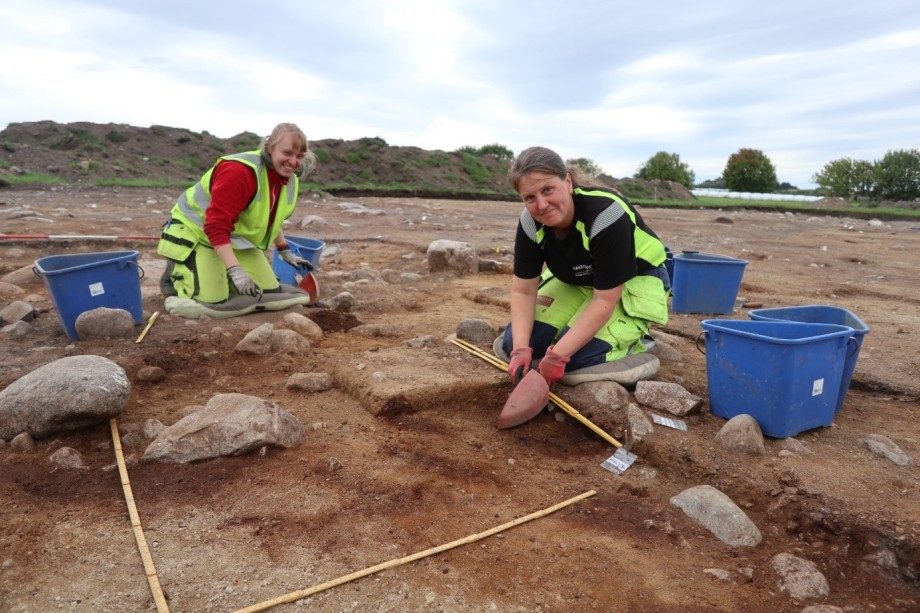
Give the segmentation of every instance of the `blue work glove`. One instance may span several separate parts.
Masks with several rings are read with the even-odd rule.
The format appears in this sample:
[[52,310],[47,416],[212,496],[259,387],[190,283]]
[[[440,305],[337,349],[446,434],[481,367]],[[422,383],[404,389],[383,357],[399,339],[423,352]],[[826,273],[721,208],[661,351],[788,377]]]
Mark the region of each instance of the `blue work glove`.
[[298,269],[304,269],[308,271],[313,271],[314,267],[312,263],[308,260],[303,258],[292,252],[288,245],[277,250],[279,257],[285,262]]
[[257,297],[263,293],[259,287],[240,265],[235,265],[227,269],[230,278],[237,291],[241,295],[245,295]]
[[538,369],[540,373],[550,386],[559,381],[564,376],[566,366],[571,359],[554,351],[554,346],[550,346],[547,350],[545,355],[539,364]]
[[532,348],[528,346],[515,349],[511,352],[508,372],[514,385],[516,385],[525,374],[530,370],[533,354]]

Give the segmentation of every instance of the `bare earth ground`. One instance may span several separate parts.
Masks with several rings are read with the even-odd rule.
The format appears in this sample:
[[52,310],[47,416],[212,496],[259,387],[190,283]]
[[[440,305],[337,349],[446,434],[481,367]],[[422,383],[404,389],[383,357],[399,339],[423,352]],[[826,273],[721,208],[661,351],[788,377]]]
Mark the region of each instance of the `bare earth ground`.
[[[311,359],[239,356],[231,350],[257,324],[279,321],[285,312],[201,323],[162,316],[141,345],[129,340],[70,343],[59,326],[47,292],[37,277],[22,297],[40,309],[35,335],[0,345],[0,387],[59,357],[90,352],[118,361],[132,378],[143,364],[163,367],[168,378],[160,384],[134,382],[131,403],[118,421],[122,428],[153,418],[172,425],[186,408],[228,391],[275,400],[307,425],[307,437],[295,448],[182,466],[136,463],[129,467],[131,486],[161,584],[173,611],[231,611],[303,589],[370,566],[477,533],[593,489],[598,494],[554,514],[486,539],[343,585],[278,610],[369,611],[799,611],[806,607],[779,591],[769,560],[784,551],[814,561],[831,585],[826,602],[850,611],[920,611],[920,472],[873,455],[857,441],[868,433],[884,434],[920,460],[917,396],[920,226],[915,222],[888,222],[876,227],[864,220],[738,211],[643,209],[643,214],[674,251],[693,249],[748,259],[740,295],[768,306],[827,304],[849,308],[869,325],[851,390],[833,426],[798,435],[815,454],[781,458],[779,440],[767,439],[767,456],[741,456],[718,447],[713,437],[725,422],[707,410],[688,418],[688,433],[661,427],[635,448],[640,460],[621,476],[599,467],[615,449],[584,426],[547,412],[519,428],[498,432],[493,423],[511,387],[503,373],[446,342],[432,349],[409,349],[406,340],[426,334],[445,340],[465,317],[506,323],[509,274],[428,275],[424,258],[428,244],[439,237],[472,242],[484,257],[508,264],[519,207],[516,203],[366,198],[349,200],[386,211],[378,216],[348,214],[339,208],[342,199],[303,197],[294,219],[317,214],[329,223],[287,233],[321,238],[341,252],[322,261],[318,277],[326,299],[346,289],[357,297],[353,320],[316,307],[298,309],[327,330]],[[153,605],[122,495],[108,424],[39,441],[34,453],[0,451],[0,611],[140,611]],[[169,190],[8,189],[0,193],[0,209],[27,205],[56,223],[6,220],[0,232],[28,234],[155,235],[176,194]],[[668,502],[683,489],[702,484],[718,487],[742,507],[765,535],[757,548],[729,548]],[[162,310],[153,240],[120,242],[1,242],[2,275],[58,253],[140,249],[145,313]],[[675,314],[663,331],[677,337],[681,361],[663,361],[657,380],[676,382],[706,398],[705,356],[693,346],[704,316]],[[333,372],[336,389],[310,395],[284,388],[292,372]],[[76,448],[90,468],[80,471],[57,469],[47,458],[62,445]],[[365,267],[388,272],[389,284],[347,284],[338,274]],[[407,390],[393,403],[369,393],[376,370]],[[346,331],[358,322],[390,324],[397,336],[372,338]],[[896,553],[897,569],[865,561],[881,547]],[[728,582],[703,572],[714,567],[732,573]],[[125,455],[140,456],[145,446],[125,444]],[[401,281],[401,272],[423,273],[421,281]]]

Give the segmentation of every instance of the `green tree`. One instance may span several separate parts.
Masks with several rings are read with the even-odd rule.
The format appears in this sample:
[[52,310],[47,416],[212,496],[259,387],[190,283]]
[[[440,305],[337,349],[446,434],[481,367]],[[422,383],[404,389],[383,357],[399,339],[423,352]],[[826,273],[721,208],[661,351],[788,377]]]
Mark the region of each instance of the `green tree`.
[[772,193],[776,188],[777,183],[775,167],[769,158],[761,150],[743,148],[730,156],[723,172],[723,178],[728,189],[735,191]]
[[885,156],[874,164],[874,174],[876,194],[880,199],[899,201],[910,201],[920,198],[920,150],[912,149],[908,150],[892,150],[887,152]]
[[855,191],[855,162],[849,158],[840,158],[827,163],[820,172],[815,174],[812,179],[828,196],[846,198],[850,197]]
[[495,157],[500,160],[507,161],[513,159],[514,155],[512,150],[498,143],[492,143],[480,147],[468,146],[462,146],[455,150],[455,153],[462,154],[467,153],[478,157],[487,156]]
[[582,157],[583,158],[573,158],[565,161],[567,167],[574,168],[578,170],[588,178],[594,178],[603,173],[603,169],[591,159]]
[[486,155],[494,157],[502,161],[509,161],[514,158],[514,154],[512,150],[498,143],[491,143],[481,147],[478,152],[479,155]]
[[854,197],[869,197],[875,188],[875,172],[874,165],[870,162],[862,160],[854,161],[853,176]]
[[671,181],[681,184],[689,189],[693,187],[695,180],[695,174],[686,163],[681,162],[679,154],[660,151],[647,160],[638,170],[635,177],[646,180],[658,180]]

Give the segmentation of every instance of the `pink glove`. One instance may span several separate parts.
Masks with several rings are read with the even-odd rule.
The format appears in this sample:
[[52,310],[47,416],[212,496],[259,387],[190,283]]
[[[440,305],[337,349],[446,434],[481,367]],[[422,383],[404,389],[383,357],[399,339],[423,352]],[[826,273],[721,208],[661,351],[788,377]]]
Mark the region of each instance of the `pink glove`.
[[539,371],[550,386],[560,380],[565,375],[565,368],[571,359],[554,351],[554,346],[550,346],[547,350],[545,355],[539,365]]
[[517,385],[520,380],[530,369],[533,357],[533,350],[529,346],[518,348],[513,350],[510,356],[510,361],[508,369],[508,373],[510,376],[513,384]]

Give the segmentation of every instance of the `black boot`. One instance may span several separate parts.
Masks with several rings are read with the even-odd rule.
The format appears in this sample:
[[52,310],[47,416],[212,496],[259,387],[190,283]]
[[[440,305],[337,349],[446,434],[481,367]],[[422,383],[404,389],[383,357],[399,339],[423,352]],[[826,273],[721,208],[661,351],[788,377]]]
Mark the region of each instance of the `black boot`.
[[167,261],[165,269],[160,279],[160,288],[164,298],[178,295],[178,293],[175,289],[173,284],[172,275],[175,265],[174,261]]

